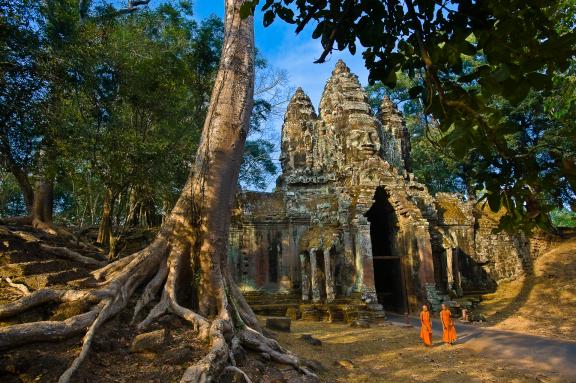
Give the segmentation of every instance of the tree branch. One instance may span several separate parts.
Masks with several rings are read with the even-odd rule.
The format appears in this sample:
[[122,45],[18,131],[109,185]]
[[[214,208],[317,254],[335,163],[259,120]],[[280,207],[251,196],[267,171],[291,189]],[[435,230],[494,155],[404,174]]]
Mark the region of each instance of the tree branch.
[[336,38],[336,36],[342,23],[343,23],[346,18],[347,14],[352,10],[352,4],[354,3],[348,0],[344,5],[344,9],[341,16],[334,27],[330,35],[329,39],[327,43],[324,47],[324,51],[321,55],[314,63],[324,63],[326,58],[331,51]]
[[[142,6],[150,4],[150,0],[129,0],[127,6],[123,8],[115,9],[111,15],[107,15],[107,17],[114,17],[131,13],[137,10]],[[79,0],[79,9],[80,21],[84,20],[88,18],[88,13],[91,1],[92,0]]]

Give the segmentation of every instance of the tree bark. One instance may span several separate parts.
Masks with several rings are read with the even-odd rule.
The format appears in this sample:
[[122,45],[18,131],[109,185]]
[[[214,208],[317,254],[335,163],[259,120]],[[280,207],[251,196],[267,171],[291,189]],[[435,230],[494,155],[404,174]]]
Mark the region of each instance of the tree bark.
[[222,300],[218,295],[224,293],[223,267],[226,263],[228,234],[232,208],[251,111],[254,86],[254,51],[253,18],[241,19],[239,13],[240,5],[245,1],[233,0],[226,0],[225,37],[219,69],[215,81],[210,103],[194,165],[183,191],[163,228],[175,234],[177,238],[198,251],[196,262],[199,267],[200,276],[199,291],[199,310],[202,315],[211,317],[219,313],[218,302]]
[[53,180],[48,180],[45,176],[41,176],[36,184],[36,189],[34,193],[34,199],[32,213],[33,220],[38,220],[48,224],[52,223],[53,217],[53,191],[54,185]]
[[97,243],[107,246],[109,245],[112,226],[113,206],[114,208],[115,197],[111,189],[106,188],[104,195],[102,210],[102,214],[99,229],[97,240]]

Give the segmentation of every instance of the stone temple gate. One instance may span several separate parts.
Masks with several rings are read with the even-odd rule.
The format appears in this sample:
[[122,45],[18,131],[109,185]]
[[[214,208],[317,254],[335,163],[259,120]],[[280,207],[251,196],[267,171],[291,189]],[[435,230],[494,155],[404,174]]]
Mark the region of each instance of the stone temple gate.
[[415,312],[423,301],[436,306],[442,301],[462,294],[464,290],[486,289],[499,281],[521,273],[529,249],[524,238],[492,233],[493,222],[482,218],[482,211],[454,195],[444,194],[433,197],[422,184],[418,183],[411,172],[410,139],[401,114],[386,96],[383,100],[378,117],[372,114],[360,83],[343,62],[339,61],[325,87],[318,114],[302,89],[296,91],[287,109],[282,130],[281,162],[282,170],[274,193],[239,192],[231,229],[229,251],[229,264],[238,283],[246,288],[263,289],[273,294],[296,293],[301,302],[320,303],[359,301],[376,311],[384,309],[400,312]]

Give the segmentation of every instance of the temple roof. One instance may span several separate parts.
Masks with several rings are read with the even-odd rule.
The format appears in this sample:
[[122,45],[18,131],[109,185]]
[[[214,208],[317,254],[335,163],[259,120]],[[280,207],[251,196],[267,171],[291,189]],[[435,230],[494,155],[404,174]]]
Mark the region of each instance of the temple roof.
[[285,115],[285,120],[287,121],[293,119],[300,119],[308,117],[315,118],[316,114],[314,108],[310,99],[306,93],[304,92],[302,88],[298,87],[291,99],[288,105]]
[[357,76],[350,72],[350,70],[342,60],[339,60],[336,65],[329,80],[326,84],[320,102],[320,115],[325,116],[330,116],[334,114],[341,114],[344,112],[370,114],[370,109],[367,96],[359,81]]

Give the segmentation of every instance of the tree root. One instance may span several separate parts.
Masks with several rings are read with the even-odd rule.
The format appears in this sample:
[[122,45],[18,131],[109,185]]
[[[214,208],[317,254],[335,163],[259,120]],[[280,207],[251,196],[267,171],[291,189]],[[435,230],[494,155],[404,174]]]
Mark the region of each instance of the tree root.
[[19,324],[0,328],[0,349],[4,349],[35,342],[60,340],[68,338],[79,334],[87,328],[94,320],[98,314],[98,310],[94,310],[67,319],[63,321],[47,321],[31,323]]
[[60,258],[77,262],[84,264],[84,265],[101,267],[105,264],[103,259],[101,262],[93,258],[87,257],[65,247],[59,247],[46,245],[41,243],[40,245],[40,249],[53,254]]
[[[14,288],[20,291],[21,294],[25,295],[25,296],[30,294],[30,292],[27,286],[23,284],[17,283],[12,282],[11,278],[7,277],[4,278],[4,279],[9,286]],[[1,277],[0,279],[1,281]]]
[[[13,217],[0,220],[0,224],[14,226],[31,226],[39,231],[53,236],[57,236],[66,239],[69,243],[80,247],[86,250],[98,254],[102,254],[102,249],[93,245],[82,241],[72,233],[61,227],[52,223],[48,223],[31,217],[32,216],[27,216],[23,217]],[[40,240],[32,234],[20,231],[15,231],[13,232],[6,229],[2,230],[5,234],[9,233],[17,235],[25,240],[29,242],[36,242]]]
[[44,288],[29,294],[14,302],[0,306],[0,319],[14,316],[33,308],[46,303],[58,303],[85,300],[89,302],[101,299],[105,294],[98,291],[89,291],[59,290]]
[[99,269],[91,272],[91,276],[92,275],[96,281],[103,281],[110,278],[109,277],[111,274],[120,271],[140,254],[140,251],[129,256],[122,258]]
[[61,321],[46,321],[14,325],[0,328],[0,348],[5,349],[29,343],[59,340],[78,335],[85,331],[80,353],[60,378],[59,383],[68,383],[89,354],[94,338],[102,324],[125,308],[138,286],[145,285],[136,303],[133,316],[133,322],[146,306],[161,292],[161,298],[137,327],[140,331],[165,312],[170,312],[189,322],[198,333],[199,338],[209,340],[210,346],[208,354],[184,372],[181,382],[206,382],[213,381],[226,371],[236,371],[249,383],[249,377],[236,366],[235,356],[243,353],[245,349],[268,355],[273,361],[292,366],[305,375],[314,375],[301,366],[297,357],[281,347],[277,342],[262,335],[254,314],[230,277],[223,278],[216,294],[219,316],[211,321],[198,313],[179,304],[176,293],[180,284],[178,276],[181,268],[191,266],[185,263],[191,247],[165,241],[159,236],[149,247],[129,257],[123,258],[92,273],[99,279],[99,287],[89,290],[59,290],[47,288],[33,292],[12,303],[0,307],[0,318],[14,316],[43,304],[83,301],[90,307],[86,312]]
[[96,318],[92,323],[83,340],[81,352],[68,369],[63,374],[59,379],[59,383],[68,383],[73,375],[78,369],[89,353],[91,345],[97,330],[107,320],[125,308],[136,288],[149,277],[157,266],[157,261],[161,261],[161,256],[166,250],[167,245],[165,241],[157,240],[151,244],[149,248],[159,250],[160,255],[152,254],[152,256],[142,257],[148,252],[143,252],[136,257],[127,265],[125,270],[107,287],[107,291],[114,291],[115,293],[113,297],[107,299],[99,304],[105,304]]
[[92,323],[83,340],[81,352],[68,369],[63,373],[59,379],[58,383],[68,383],[74,373],[75,373],[87,356],[97,329],[110,317],[120,311],[123,307],[121,297],[120,299],[112,300],[108,300],[96,318]]
[[182,267],[184,251],[188,249],[176,248],[178,249],[173,249],[168,259],[168,274],[163,295],[166,294],[170,309],[174,313],[192,324],[194,330],[199,331],[199,335],[202,340],[208,338],[210,330],[210,324],[208,320],[197,313],[178,304],[176,296],[178,270]]
[[[167,277],[168,273],[167,267],[165,263],[162,263],[158,271],[155,276],[148,284],[136,304],[134,311],[132,322],[133,324],[141,309],[143,308],[150,302],[153,300],[162,287],[163,284]],[[165,300],[163,294],[161,301],[166,301],[166,307],[164,310],[168,307],[167,302],[167,297]]]
[[224,368],[224,372],[228,371],[232,371],[240,374],[245,379],[245,383],[252,383],[251,379],[250,379],[246,373],[237,367],[235,366],[228,366]]
[[223,335],[224,321],[223,319],[215,319],[210,327],[210,336],[211,344],[209,353],[197,363],[187,368],[182,377],[180,383],[187,383],[208,382],[212,381],[212,378],[220,375],[221,371],[225,368],[228,363],[229,355],[229,347]]

